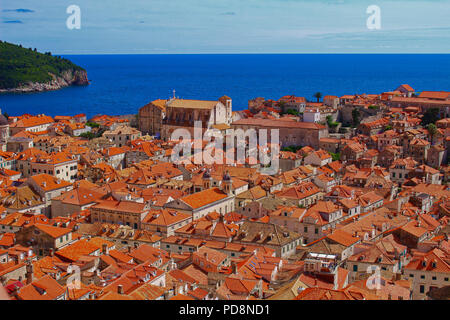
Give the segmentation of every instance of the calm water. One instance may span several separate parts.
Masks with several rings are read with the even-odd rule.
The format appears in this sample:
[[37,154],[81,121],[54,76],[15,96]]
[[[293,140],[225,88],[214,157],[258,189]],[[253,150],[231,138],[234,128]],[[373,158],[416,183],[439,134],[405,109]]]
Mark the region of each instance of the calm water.
[[139,107],[154,99],[171,97],[173,88],[179,98],[214,100],[223,95],[229,95],[233,100],[233,110],[246,109],[248,100],[258,96],[275,99],[287,94],[294,94],[314,100],[313,94],[318,91],[327,94],[337,95],[361,93],[378,93],[395,89],[399,84],[408,83],[417,91],[426,90],[450,90],[450,55],[281,55],[268,55],[79,55],[66,57],[87,70],[91,85],[83,87],[71,87],[56,91],[30,94],[0,94],[0,108],[12,115],[27,113],[44,113],[50,115],[71,115],[82,112],[90,116],[102,113],[114,115],[136,113]]

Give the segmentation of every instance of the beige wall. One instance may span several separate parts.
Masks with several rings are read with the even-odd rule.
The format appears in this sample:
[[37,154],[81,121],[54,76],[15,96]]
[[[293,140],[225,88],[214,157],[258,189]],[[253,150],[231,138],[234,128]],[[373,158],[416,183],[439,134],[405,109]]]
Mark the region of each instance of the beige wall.
[[21,127],[10,127],[10,135],[12,136],[22,131],[38,132],[42,131],[47,130],[48,127],[52,125],[52,123],[47,123],[49,124],[44,124],[32,127],[25,128]]
[[46,173],[51,175],[55,177],[66,181],[73,182],[75,181],[78,170],[77,169],[77,160],[70,161],[54,165],[54,164],[31,162],[29,166],[30,174],[28,174],[27,169],[24,165],[24,169],[22,172],[25,177],[27,177],[41,173]]
[[4,286],[8,281],[13,279],[16,280],[21,279],[23,282],[26,278],[26,266],[24,263],[23,265],[15,269],[10,272],[4,274],[0,276],[0,280],[1,278]]
[[82,206],[65,203],[64,204],[61,200],[57,200],[53,199],[51,202],[51,217],[66,216],[68,216],[74,213],[77,213],[88,208],[97,203],[93,203],[87,204]]
[[324,236],[323,230],[324,228],[322,226],[310,223],[304,221],[300,222],[298,218],[294,218],[282,216],[270,216],[270,222],[287,228],[288,229],[301,235],[304,239],[303,243],[309,243],[321,238]]
[[213,205],[208,207],[202,208],[199,210],[194,210],[193,217],[194,220],[201,218],[212,212],[217,212],[221,214],[225,214],[234,211],[235,205],[234,200],[236,199],[233,197],[229,197]]
[[[410,270],[404,269],[404,273],[405,277],[413,282],[412,288],[413,292],[412,298],[415,300],[419,299],[423,299],[426,297],[426,293],[430,290],[430,287],[435,287],[439,288],[450,285],[450,273],[443,273],[433,272],[414,270]],[[420,292],[421,286],[423,289],[423,293]],[[433,277],[437,278],[434,281]]]
[[138,213],[124,212],[119,212],[110,210],[106,210],[92,207],[91,210],[91,221],[94,222],[112,223],[117,224],[121,224],[130,226],[135,229],[141,229],[141,223],[145,216],[146,216],[147,212]]
[[190,217],[186,219],[177,223],[165,226],[159,226],[154,224],[146,223],[142,223],[142,229],[155,233],[161,236],[168,237],[174,235],[175,231],[191,222],[192,222],[192,217]]

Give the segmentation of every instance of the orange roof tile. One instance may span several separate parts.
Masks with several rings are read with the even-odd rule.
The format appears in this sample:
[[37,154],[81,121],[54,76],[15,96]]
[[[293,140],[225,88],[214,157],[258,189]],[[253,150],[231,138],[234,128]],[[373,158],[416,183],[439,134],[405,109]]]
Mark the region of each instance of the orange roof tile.
[[210,188],[212,189],[203,190],[199,192],[180,198],[179,200],[185,203],[195,210],[209,204],[222,200],[228,197],[223,191],[218,188]]

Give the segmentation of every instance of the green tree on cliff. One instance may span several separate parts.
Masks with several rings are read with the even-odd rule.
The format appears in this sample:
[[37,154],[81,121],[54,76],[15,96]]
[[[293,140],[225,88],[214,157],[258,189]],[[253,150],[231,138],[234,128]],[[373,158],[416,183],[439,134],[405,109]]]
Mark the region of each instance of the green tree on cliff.
[[85,70],[66,59],[62,59],[52,56],[50,52],[44,54],[16,45],[6,42],[0,42],[0,89],[8,89],[17,88],[30,82],[46,83],[52,80],[52,75],[57,76],[61,76],[63,72],[67,70],[80,71],[85,71]]

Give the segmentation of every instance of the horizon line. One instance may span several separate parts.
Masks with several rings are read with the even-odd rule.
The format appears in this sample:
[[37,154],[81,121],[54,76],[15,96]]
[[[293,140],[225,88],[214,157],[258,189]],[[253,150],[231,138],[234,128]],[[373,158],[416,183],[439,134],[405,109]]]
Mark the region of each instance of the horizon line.
[[409,53],[399,52],[381,52],[377,53],[373,52],[311,52],[300,52],[296,53],[286,52],[240,52],[232,53],[234,52],[226,53],[215,52],[207,53],[202,52],[194,53],[156,53],[152,52],[144,53],[135,53],[137,52],[129,53],[113,53],[109,52],[99,53],[69,53],[55,52],[51,55],[114,55],[450,55],[450,52],[419,52],[415,53],[407,52]]

